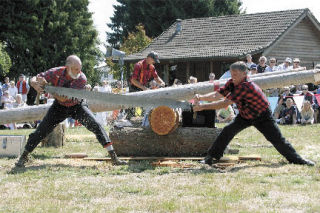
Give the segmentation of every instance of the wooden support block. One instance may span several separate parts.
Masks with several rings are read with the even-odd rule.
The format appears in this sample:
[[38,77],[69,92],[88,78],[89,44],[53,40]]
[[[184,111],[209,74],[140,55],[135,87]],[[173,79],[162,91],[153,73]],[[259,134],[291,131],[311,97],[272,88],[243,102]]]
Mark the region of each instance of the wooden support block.
[[85,158],[89,156],[85,153],[72,153],[71,154],[67,154],[66,153],[65,158]]
[[41,145],[45,147],[52,147],[50,146],[57,147],[62,147],[64,144],[66,140],[65,135],[66,128],[64,124],[60,123],[54,129],[46,138],[41,141],[42,142]]

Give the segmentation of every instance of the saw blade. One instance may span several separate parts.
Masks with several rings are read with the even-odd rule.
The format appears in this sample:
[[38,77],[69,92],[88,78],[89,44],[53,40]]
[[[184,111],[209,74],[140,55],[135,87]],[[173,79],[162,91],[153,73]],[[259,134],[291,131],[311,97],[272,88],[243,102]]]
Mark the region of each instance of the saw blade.
[[187,102],[179,101],[174,100],[170,99],[151,97],[143,96],[139,97],[124,95],[110,93],[106,93],[91,91],[68,88],[63,87],[45,86],[45,91],[57,95],[66,97],[70,99],[75,99],[80,100],[84,99],[91,103],[108,105],[113,106],[122,106],[119,108],[142,107],[149,107],[154,108],[160,106],[167,106],[173,108],[180,108],[184,110],[191,110],[191,104]]

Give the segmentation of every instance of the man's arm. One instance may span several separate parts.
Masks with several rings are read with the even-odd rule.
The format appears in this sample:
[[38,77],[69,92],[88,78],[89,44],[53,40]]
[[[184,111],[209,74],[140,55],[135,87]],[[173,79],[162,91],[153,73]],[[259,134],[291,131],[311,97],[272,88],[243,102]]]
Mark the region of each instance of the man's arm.
[[227,99],[222,99],[224,100],[220,100],[210,103],[198,105],[194,105],[193,108],[194,111],[211,110],[214,110],[224,108],[233,103],[232,101]]
[[133,78],[132,77],[131,82],[132,84],[137,87],[143,90],[148,90],[148,88],[143,85],[137,80]]
[[216,92],[209,93],[204,95],[196,94],[194,97],[195,103],[198,103],[200,101],[207,101],[211,102],[212,101],[216,101],[221,99],[225,97],[224,96],[220,94],[221,93],[214,91]]
[[165,85],[164,81],[158,76],[159,77],[155,78],[155,80],[160,86],[164,87]]

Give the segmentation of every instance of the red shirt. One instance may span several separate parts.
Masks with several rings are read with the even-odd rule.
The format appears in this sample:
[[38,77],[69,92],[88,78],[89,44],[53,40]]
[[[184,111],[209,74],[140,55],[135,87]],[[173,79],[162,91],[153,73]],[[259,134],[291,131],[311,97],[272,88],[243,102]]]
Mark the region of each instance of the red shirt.
[[240,116],[245,119],[256,119],[259,115],[267,110],[269,106],[269,103],[267,98],[259,87],[254,83],[245,78],[240,84],[234,85],[232,78],[221,88],[217,91],[221,94],[236,104],[239,111]]
[[[51,83],[51,85],[59,87],[64,87],[78,89],[84,89],[85,85],[86,85],[87,79],[84,73],[82,72],[80,73],[80,77],[77,79],[73,79],[69,76],[67,76],[67,70],[65,66],[61,67],[52,68],[45,72],[40,73],[38,76],[44,77],[48,83]],[[77,100],[73,100],[69,99],[64,102],[57,101],[61,104],[61,105],[69,107],[69,106],[73,106],[79,103],[79,101]]]
[[134,67],[134,71],[132,76],[131,79],[134,79],[140,82],[142,85],[146,86],[148,83],[152,78],[158,78],[158,75],[156,70],[155,69],[154,65],[150,64],[149,66],[146,62],[146,59],[145,59],[136,63]]

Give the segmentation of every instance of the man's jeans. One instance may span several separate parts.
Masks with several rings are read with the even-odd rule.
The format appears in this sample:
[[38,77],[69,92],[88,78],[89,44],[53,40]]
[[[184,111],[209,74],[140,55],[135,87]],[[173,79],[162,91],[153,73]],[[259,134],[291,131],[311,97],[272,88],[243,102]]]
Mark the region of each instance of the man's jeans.
[[95,117],[92,112],[88,109],[87,105],[83,103],[75,105],[76,106],[66,107],[61,105],[55,100],[49,109],[42,121],[34,132],[29,135],[28,141],[25,148],[28,152],[32,152],[40,142],[43,139],[50,133],[51,133],[56,126],[67,118],[70,117],[77,120],[89,130],[95,134],[98,140],[102,146],[104,146],[111,142],[103,127],[98,123]]
[[268,141],[270,141],[280,154],[281,154],[291,163],[297,163],[301,161],[301,157],[295,150],[292,146],[282,135],[279,128],[276,123],[271,113],[270,108],[264,112],[257,118],[252,120],[249,120],[242,118],[239,113],[237,116],[231,123],[224,127],[222,131],[211,146],[208,151],[208,155],[210,155],[217,160],[221,158],[225,149],[235,135],[244,129],[248,127],[253,126],[257,128],[264,136]]

